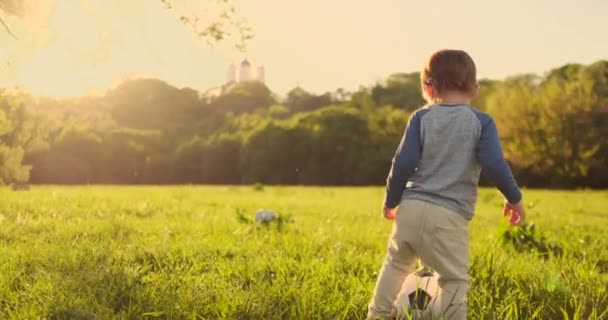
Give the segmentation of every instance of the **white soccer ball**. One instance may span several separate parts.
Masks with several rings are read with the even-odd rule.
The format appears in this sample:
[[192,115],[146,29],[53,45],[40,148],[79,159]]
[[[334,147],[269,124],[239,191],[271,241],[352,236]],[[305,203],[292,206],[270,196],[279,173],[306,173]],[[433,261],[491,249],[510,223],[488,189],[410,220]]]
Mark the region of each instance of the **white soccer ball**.
[[264,223],[268,223],[275,219],[276,215],[274,211],[269,210],[265,209],[262,209],[258,210],[255,216],[255,221],[258,222]]
[[408,316],[422,313],[426,310],[434,307],[440,292],[438,284],[438,274],[428,268],[424,268],[407,276],[404,282],[395,302],[395,311],[398,319],[408,319]]

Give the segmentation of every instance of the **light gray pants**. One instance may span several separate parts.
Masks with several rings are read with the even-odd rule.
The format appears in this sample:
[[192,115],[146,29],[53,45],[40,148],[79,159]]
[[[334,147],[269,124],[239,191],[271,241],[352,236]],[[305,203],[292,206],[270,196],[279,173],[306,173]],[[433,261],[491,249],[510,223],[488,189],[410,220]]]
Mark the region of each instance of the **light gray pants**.
[[427,202],[415,200],[404,200],[399,206],[388,244],[388,252],[378,278],[374,292],[368,311],[368,318],[382,319],[393,316],[393,304],[406,276],[414,270],[417,257],[421,259],[425,265],[435,270],[440,276],[438,282],[441,292],[439,298],[421,316],[425,319],[444,319],[457,320],[466,319],[467,311],[467,295],[469,287],[469,243],[468,220],[459,214],[450,210]]

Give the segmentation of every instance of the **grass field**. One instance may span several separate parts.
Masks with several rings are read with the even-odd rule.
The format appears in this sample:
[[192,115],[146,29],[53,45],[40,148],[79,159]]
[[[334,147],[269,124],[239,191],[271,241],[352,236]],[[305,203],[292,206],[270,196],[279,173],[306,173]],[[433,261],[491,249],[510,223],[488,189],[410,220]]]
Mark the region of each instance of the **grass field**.
[[[0,189],[0,319],[363,319],[383,256],[391,223],[381,218],[380,206],[383,188],[230,187],[185,187],[35,187],[30,192],[12,192],[8,188]],[[483,189],[480,194],[476,215],[471,224],[472,250],[472,286],[469,298],[469,319],[608,319],[608,191],[524,191],[530,221],[537,229],[512,232],[516,240],[504,241],[505,222],[501,217],[501,197],[495,190]],[[251,221],[258,208],[275,209],[281,216],[280,223],[263,226]]]

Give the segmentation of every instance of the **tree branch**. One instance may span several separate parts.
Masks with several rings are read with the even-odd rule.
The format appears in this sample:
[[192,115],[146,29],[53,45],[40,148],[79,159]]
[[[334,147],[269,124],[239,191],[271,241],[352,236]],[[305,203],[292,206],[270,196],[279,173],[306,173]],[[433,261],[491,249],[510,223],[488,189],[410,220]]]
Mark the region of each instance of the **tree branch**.
[[0,15],[0,21],[6,30],[7,33],[15,39],[18,40],[18,38],[12,32],[9,27],[5,22],[3,18]]
[[186,27],[190,28],[193,33],[201,39],[205,40],[209,46],[229,39],[235,41],[235,47],[240,51],[244,52],[246,48],[246,43],[254,37],[252,29],[245,19],[239,18],[232,0],[206,0],[211,5],[219,6],[217,14],[213,13],[208,22],[203,24],[200,22],[199,16],[186,13],[178,12],[173,5],[174,0],[159,0],[168,10],[175,10],[179,15],[179,19]]

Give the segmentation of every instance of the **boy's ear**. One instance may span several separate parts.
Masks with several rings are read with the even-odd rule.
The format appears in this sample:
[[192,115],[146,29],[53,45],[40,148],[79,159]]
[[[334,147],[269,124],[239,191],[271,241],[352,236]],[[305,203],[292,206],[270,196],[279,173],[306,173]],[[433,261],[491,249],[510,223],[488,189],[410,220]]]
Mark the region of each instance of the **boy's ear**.
[[472,93],[471,98],[475,98],[478,94],[480,89],[480,87],[479,83],[476,83],[472,91]]
[[425,95],[432,99],[433,98],[435,97],[435,91],[432,85],[431,85],[427,83],[423,83],[423,88]]

